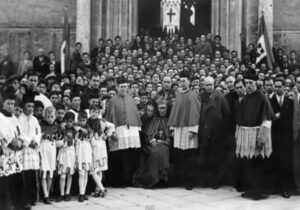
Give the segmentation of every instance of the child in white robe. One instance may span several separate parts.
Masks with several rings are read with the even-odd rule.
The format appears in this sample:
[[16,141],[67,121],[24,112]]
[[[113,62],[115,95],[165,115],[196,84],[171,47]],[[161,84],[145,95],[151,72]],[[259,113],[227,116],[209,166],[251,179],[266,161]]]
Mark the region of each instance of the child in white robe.
[[103,119],[99,119],[98,117],[100,113],[100,107],[96,106],[92,106],[91,105],[90,112],[91,117],[89,118],[87,123],[90,128],[93,135],[91,139],[91,143],[93,152],[93,168],[91,172],[91,174],[97,186],[95,197],[104,197],[106,193],[107,192],[102,183],[103,170],[104,171],[108,170],[108,160],[107,155],[106,142],[105,142],[107,138],[111,138],[112,135],[115,130],[115,126],[107,121]]
[[63,141],[61,139],[59,132],[59,126],[55,123],[56,115],[56,111],[54,107],[47,107],[45,110],[45,116],[41,123],[42,135],[40,146],[41,165],[41,169],[42,177],[41,181],[44,197],[44,204],[51,204],[49,197],[50,190],[52,183],[53,174],[56,169],[56,147],[59,147],[63,145]]
[[79,126],[77,127],[76,144],[76,163],[79,174],[79,197],[77,201],[82,202],[89,199],[85,193],[88,180],[88,174],[92,167],[92,149],[90,141],[91,139],[89,130],[87,126],[87,114],[85,111],[81,111],[78,115],[78,120]]
[[[62,200],[69,201],[71,200],[70,193],[71,186],[72,182],[72,177],[74,173],[75,167],[76,158],[75,149],[75,143],[76,131],[74,127],[75,114],[68,112],[65,115],[64,120],[66,124],[62,132],[63,132],[63,146],[59,149],[58,158],[57,156],[58,166],[58,173],[60,176],[60,196],[57,200],[58,202]],[[65,190],[66,181],[67,179],[67,185]]]

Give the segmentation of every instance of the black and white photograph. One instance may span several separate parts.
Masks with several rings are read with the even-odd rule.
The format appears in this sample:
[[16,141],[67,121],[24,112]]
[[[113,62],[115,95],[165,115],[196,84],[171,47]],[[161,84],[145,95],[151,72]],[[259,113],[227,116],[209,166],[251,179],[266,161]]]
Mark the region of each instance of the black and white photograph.
[[300,0],[266,0],[0,0],[0,210],[241,210],[300,210]]

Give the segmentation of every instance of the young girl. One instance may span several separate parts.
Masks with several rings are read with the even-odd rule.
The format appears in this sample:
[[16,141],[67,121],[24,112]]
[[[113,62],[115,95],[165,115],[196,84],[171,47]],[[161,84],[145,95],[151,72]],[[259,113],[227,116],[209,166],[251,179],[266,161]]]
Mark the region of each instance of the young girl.
[[[60,196],[57,200],[58,202],[62,200],[69,201],[71,200],[70,193],[71,186],[72,182],[72,176],[74,172],[76,158],[75,155],[75,141],[76,131],[73,124],[74,124],[75,115],[71,112],[67,112],[64,117],[65,125],[65,126],[62,132],[63,134],[63,146],[59,149],[58,158],[57,156],[58,166],[58,173],[60,176]],[[67,186],[65,186],[66,184],[66,178],[67,180]]]
[[[91,143],[93,152],[92,151],[93,157],[93,168],[91,172],[91,174],[97,186],[95,197],[104,197],[106,193],[106,189],[104,187],[102,183],[102,172],[107,170],[108,169],[108,165],[107,152],[105,140],[111,137],[115,129],[115,126],[111,123],[108,122],[103,119],[99,119],[100,109],[100,107],[96,106],[91,106],[90,111],[90,117],[87,122],[87,124],[90,128],[93,136],[91,139]],[[105,130],[107,130],[107,133],[105,133]]]
[[49,197],[50,190],[52,182],[53,174],[56,168],[56,147],[64,145],[59,135],[59,127],[55,122],[56,116],[56,112],[55,108],[51,106],[45,109],[45,116],[41,123],[42,137],[40,147],[41,163],[42,181],[41,181],[44,197],[44,204],[51,204]]
[[76,162],[79,174],[79,195],[80,193],[78,200],[79,202],[83,202],[84,200],[88,200],[88,198],[85,193],[88,180],[88,172],[91,170],[92,166],[92,150],[90,142],[90,134],[86,124],[87,122],[87,114],[85,111],[81,111],[78,115],[78,119],[79,125],[77,129],[76,142]]

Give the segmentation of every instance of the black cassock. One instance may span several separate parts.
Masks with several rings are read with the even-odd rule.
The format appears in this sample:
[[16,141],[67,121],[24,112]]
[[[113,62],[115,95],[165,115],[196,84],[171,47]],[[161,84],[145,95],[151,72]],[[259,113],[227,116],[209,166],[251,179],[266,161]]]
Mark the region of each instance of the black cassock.
[[282,105],[280,105],[277,98],[275,94],[274,94],[270,101],[274,114],[280,113],[280,116],[273,121],[272,128],[272,140],[273,152],[271,156],[272,164],[273,171],[275,175],[275,187],[280,191],[291,191],[294,186],[293,183],[293,167],[292,163],[293,159],[293,132],[292,128],[293,116],[293,101],[285,96]]
[[[152,187],[157,184],[161,181],[167,182],[168,180],[169,156],[169,143],[170,145],[169,134],[168,119],[164,117],[154,117],[150,122],[147,129],[144,133],[145,137],[145,143],[142,148],[141,155],[141,165],[139,170],[135,174],[134,185],[141,185],[147,188]],[[150,143],[151,139],[155,139],[160,141],[155,146]]]

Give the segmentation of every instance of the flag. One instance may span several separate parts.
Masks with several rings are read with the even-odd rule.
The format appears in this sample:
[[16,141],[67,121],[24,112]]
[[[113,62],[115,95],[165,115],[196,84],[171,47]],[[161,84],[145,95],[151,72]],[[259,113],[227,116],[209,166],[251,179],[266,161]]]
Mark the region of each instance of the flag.
[[161,3],[161,20],[163,29],[166,28],[168,33],[171,33],[171,31],[175,32],[175,27],[180,28],[180,22],[181,4],[181,0],[162,0]]
[[61,47],[61,74],[63,74],[67,69],[68,71],[69,57],[69,23],[68,10],[68,6],[66,6],[64,10],[64,22],[63,37],[63,41]]
[[260,20],[259,33],[259,37],[257,45],[257,51],[256,64],[257,66],[262,63],[266,63],[271,70],[272,70],[274,62],[274,58],[271,46],[269,40],[267,31],[267,27],[265,21],[264,16],[262,13]]
[[192,14],[190,18],[190,21],[193,26],[195,26],[195,7],[193,4],[190,9],[192,12]]

